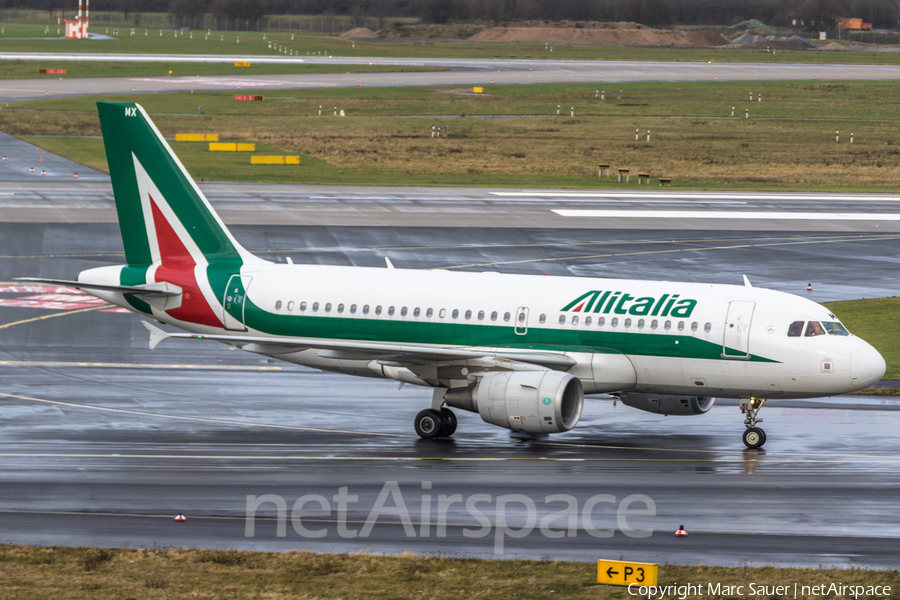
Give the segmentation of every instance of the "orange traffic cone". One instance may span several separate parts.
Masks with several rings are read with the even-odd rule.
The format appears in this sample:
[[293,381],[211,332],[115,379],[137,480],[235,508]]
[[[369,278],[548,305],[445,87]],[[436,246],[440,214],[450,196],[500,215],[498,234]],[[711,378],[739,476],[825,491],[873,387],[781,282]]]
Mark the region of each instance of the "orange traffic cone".
[[41,174],[41,175],[45,175],[46,174],[44,169],[43,171],[42,169]]
[[74,178],[78,178],[78,174],[76,172],[74,175]]
[[688,535],[683,525],[681,525],[676,533],[676,537],[687,537]]
[[31,174],[32,173],[34,172],[34,168],[32,166],[30,169]]
[[812,291],[813,289],[811,284],[810,282],[806,288],[807,291]]
[[182,521],[186,521],[186,517],[181,513],[178,513],[174,520],[177,521],[181,522]]

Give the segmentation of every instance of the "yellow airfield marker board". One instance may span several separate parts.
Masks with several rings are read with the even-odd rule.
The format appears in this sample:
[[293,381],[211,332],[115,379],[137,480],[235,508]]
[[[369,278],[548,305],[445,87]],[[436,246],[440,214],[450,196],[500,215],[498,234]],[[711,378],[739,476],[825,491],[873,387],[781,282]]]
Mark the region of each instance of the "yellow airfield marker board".
[[627,586],[633,584],[643,586],[657,586],[658,564],[608,560],[598,560],[597,582],[601,584]]
[[234,65],[236,67],[249,67],[251,66],[250,62],[235,62]]

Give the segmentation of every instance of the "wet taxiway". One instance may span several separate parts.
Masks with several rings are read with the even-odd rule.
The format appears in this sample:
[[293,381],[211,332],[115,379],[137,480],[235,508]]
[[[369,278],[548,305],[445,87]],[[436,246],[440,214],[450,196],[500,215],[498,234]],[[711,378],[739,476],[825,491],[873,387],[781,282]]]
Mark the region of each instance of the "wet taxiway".
[[[571,433],[524,441],[459,410],[460,427],[453,440],[421,441],[412,430],[412,417],[430,402],[429,390],[312,371],[202,341],[169,340],[152,352],[139,317],[114,311],[72,290],[10,285],[13,276],[72,277],[81,269],[121,261],[117,227],[111,224],[0,223],[0,407],[0,541],[41,544],[229,547],[236,548],[445,552],[489,556],[503,543],[503,556],[542,556],[589,561],[604,557],[683,563],[895,566],[900,547],[895,500],[900,488],[899,400],[850,397],[810,403],[772,403],[763,410],[768,440],[764,453],[743,450],[741,417],[731,402],[698,417],[661,417],[613,404],[609,397],[588,400],[581,424]],[[241,243],[271,259],[376,266],[387,256],[400,268],[453,267],[514,272],[621,276],[739,283],[743,271],[757,284],[793,292],[814,279],[816,300],[895,294],[897,240],[832,239],[828,244],[799,244],[808,232],[780,232],[787,244],[767,242],[771,234],[745,231],[701,232],[560,229],[246,226],[233,228]],[[261,504],[248,530],[248,496],[265,497],[286,506],[285,530],[279,531],[276,504]],[[402,499],[407,511],[385,510],[372,528],[365,525],[384,490],[397,490],[382,503],[389,509]],[[326,513],[313,498],[291,519],[295,501],[316,494],[330,504]],[[568,505],[552,495],[570,496],[577,514],[545,521]],[[511,532],[498,537],[500,504]],[[342,488],[347,488],[346,517],[337,508]],[[685,541],[672,535],[681,524],[692,534]],[[171,520],[180,511],[189,517],[182,525]],[[619,519],[626,498],[633,513]]]

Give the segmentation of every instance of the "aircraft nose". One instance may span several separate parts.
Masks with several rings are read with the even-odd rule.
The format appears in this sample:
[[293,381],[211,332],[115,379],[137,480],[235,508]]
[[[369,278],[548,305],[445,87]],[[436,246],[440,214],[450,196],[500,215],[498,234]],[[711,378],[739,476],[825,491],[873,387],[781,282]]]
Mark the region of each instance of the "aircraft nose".
[[850,369],[851,383],[855,389],[860,389],[865,388],[877,382],[884,376],[886,369],[886,364],[884,359],[877,350],[867,343],[863,343],[860,347],[853,351],[850,357]]

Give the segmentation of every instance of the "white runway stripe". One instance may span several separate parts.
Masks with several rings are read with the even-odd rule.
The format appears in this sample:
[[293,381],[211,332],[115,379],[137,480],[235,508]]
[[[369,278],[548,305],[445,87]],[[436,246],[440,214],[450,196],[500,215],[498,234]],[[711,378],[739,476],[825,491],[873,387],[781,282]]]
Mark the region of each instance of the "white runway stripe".
[[555,209],[551,211],[563,217],[663,219],[724,219],[747,220],[804,220],[827,221],[900,221],[900,213],[831,213],[797,212],[741,211],[683,211],[673,210],[667,211],[613,210],[591,209]]

